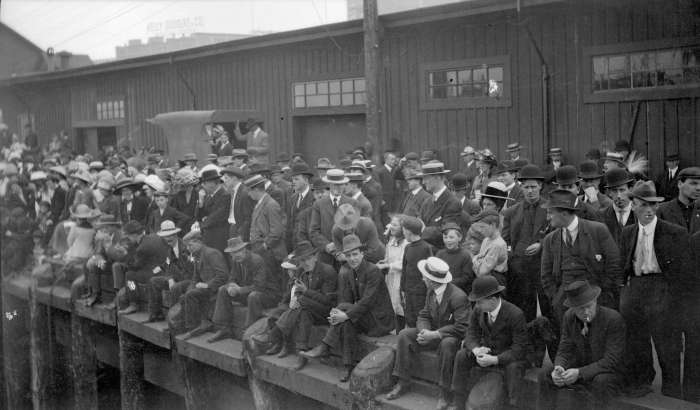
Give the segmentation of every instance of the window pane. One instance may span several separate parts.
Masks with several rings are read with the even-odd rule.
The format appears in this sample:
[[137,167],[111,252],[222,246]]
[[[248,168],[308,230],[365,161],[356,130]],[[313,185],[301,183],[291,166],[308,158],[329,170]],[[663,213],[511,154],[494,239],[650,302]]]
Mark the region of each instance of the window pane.
[[606,76],[607,72],[607,61],[608,63],[607,57],[602,56],[604,57],[594,57],[593,60],[593,71],[595,75],[604,76]]
[[314,83],[306,83],[305,88],[306,95],[315,95],[316,93],[316,84]]
[[294,85],[294,92],[295,96],[300,96],[304,95],[304,84],[300,83],[298,83]]
[[473,80],[476,82],[486,82],[487,80],[486,72],[486,68],[479,68],[473,70]]
[[631,86],[631,82],[628,56],[611,56],[609,59],[609,89],[630,88]]
[[503,80],[503,68],[501,67],[493,67],[488,69],[489,80],[492,80],[498,82],[502,82]]
[[317,107],[328,106],[328,95],[316,95],[312,96],[308,96],[306,97],[306,101],[307,107]]
[[470,70],[462,70],[458,72],[458,82],[461,84],[470,83],[472,80],[472,71]]
[[333,81],[329,82],[329,89],[330,93],[339,93],[340,91],[340,82],[338,81]]
[[447,94],[447,92],[446,87],[442,86],[437,86],[435,87],[431,87],[430,90],[430,98],[438,99],[442,99],[446,98]]
[[97,103],[96,106],[97,115],[97,119],[100,120],[102,119],[102,105],[101,103]]
[[500,98],[503,94],[503,86],[502,82],[493,80],[491,80],[493,79],[489,80],[489,88],[488,93],[489,97],[496,98]]
[[343,94],[342,95],[342,104],[343,106],[347,106],[354,105],[353,93],[345,93]]
[[455,85],[451,85],[446,87],[447,93],[447,97],[449,98],[453,98],[457,96],[458,88],[459,87]]
[[430,85],[442,85],[447,83],[447,72],[443,71],[441,72],[436,72],[430,73]]
[[488,83],[483,83],[479,82],[481,83],[474,83],[473,86],[473,96],[476,97],[487,96],[488,94]]
[[298,108],[304,108],[305,106],[305,97],[303,96],[299,96],[295,97],[295,107]]
[[341,99],[340,94],[331,94],[330,97],[330,106],[340,106],[341,104]]
[[353,81],[351,80],[346,80],[342,81],[342,91],[345,92],[352,92],[353,90]]
[[691,84],[700,83],[700,47],[693,49],[687,49],[683,51],[683,64],[684,68],[683,77],[683,82],[687,84]]
[[317,93],[320,94],[328,94],[328,83],[326,82],[320,82],[318,83],[317,84]]
[[449,71],[447,72],[446,73],[446,83],[449,85],[456,85],[457,83],[457,71]]
[[120,110],[119,116],[120,118],[124,118],[125,117],[124,110],[124,102],[122,99],[119,103],[119,112]]
[[365,91],[365,79],[358,79],[354,80],[354,87],[355,91]]
[[358,92],[360,93],[355,93],[355,104],[358,105],[364,105],[366,104],[365,97],[365,93],[363,92]]

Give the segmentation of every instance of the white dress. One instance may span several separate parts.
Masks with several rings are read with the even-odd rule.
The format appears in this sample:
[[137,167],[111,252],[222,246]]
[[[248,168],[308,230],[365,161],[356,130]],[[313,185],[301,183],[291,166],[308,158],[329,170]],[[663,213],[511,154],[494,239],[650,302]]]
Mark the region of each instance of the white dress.
[[400,288],[401,280],[403,255],[407,242],[404,238],[397,242],[397,238],[392,237],[386,245],[385,259],[389,266],[389,270],[385,278],[386,283],[389,293],[392,305],[396,315],[400,316],[404,316],[403,308],[401,302]]

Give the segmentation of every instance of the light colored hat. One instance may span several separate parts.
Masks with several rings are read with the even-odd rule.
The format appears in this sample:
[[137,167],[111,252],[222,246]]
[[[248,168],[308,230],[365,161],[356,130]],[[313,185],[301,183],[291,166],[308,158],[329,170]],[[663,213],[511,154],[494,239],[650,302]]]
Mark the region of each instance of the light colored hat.
[[97,188],[100,189],[111,190],[113,187],[113,185],[109,180],[105,179],[100,179],[97,184]]
[[421,171],[420,176],[422,177],[430,175],[441,175],[450,173],[450,170],[446,170],[444,165],[445,164],[439,161],[434,160],[426,163],[421,166]]
[[344,171],[340,169],[329,169],[326,174],[322,179],[324,183],[331,184],[345,184],[349,182],[349,180],[346,176]]
[[72,176],[72,177],[80,180],[86,182],[84,183],[90,184],[93,182],[92,177],[87,170],[77,170]]
[[182,230],[176,226],[174,222],[170,220],[166,220],[161,223],[160,228],[160,229],[157,233],[157,235],[161,237],[165,237],[177,234]]
[[227,240],[227,246],[224,250],[224,252],[229,253],[237,252],[238,251],[244,248],[248,245],[248,242],[244,242],[240,237],[236,236]]
[[34,181],[43,180],[47,179],[47,174],[43,171],[32,171],[30,175],[30,181]]
[[98,216],[102,213],[98,211],[100,210],[95,211],[85,204],[78,204],[72,212],[71,210],[71,215],[76,218],[90,218]]
[[475,154],[475,150],[474,148],[470,146],[466,146],[462,152],[461,151],[460,156],[474,155]]
[[449,265],[442,259],[435,257],[429,257],[429,258],[421,260],[417,263],[417,267],[423,276],[432,281],[440,283],[448,283],[452,281],[452,275],[449,269]]
[[99,161],[94,161],[89,164],[89,168],[92,169],[102,170],[104,167],[104,166],[103,162]]
[[155,191],[161,191],[165,190],[165,182],[158,177],[158,176],[152,174],[146,176],[143,182],[146,185],[153,189]]
[[356,227],[360,217],[359,213],[352,204],[346,203],[340,205],[334,216],[334,222],[336,226],[343,230],[348,230]]

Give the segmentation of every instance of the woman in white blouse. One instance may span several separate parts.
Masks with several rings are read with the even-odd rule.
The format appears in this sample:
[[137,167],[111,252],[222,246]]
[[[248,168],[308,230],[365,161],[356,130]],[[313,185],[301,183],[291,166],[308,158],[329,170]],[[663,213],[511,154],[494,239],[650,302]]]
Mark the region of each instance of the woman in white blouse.
[[393,215],[385,233],[389,238],[385,250],[385,258],[377,263],[377,267],[385,271],[385,279],[396,318],[396,334],[405,327],[404,313],[401,301],[400,285],[401,281],[403,255],[407,242],[403,236],[401,219],[402,215]]

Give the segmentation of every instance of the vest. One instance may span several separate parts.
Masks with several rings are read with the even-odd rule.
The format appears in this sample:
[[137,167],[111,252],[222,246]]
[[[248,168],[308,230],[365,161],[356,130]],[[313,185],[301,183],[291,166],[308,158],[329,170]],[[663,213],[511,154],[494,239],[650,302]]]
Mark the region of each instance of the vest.
[[587,280],[590,276],[585,264],[582,256],[580,252],[578,237],[572,246],[562,243],[561,268],[562,276],[562,285],[565,286],[577,280]]

